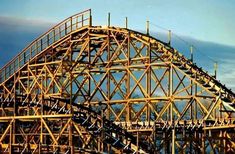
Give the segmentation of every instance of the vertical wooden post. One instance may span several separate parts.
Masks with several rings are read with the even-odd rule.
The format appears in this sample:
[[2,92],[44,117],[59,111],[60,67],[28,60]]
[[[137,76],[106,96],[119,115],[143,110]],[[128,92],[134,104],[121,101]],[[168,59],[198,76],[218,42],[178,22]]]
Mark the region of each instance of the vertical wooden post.
[[214,75],[216,79],[217,76],[218,64],[216,61],[214,64]]
[[190,48],[190,52],[191,60],[193,63],[193,46],[191,44]]
[[173,125],[172,132],[172,148],[171,153],[174,154],[175,154],[175,129]]
[[[74,115],[73,114],[73,70],[70,70],[70,114]],[[71,150],[71,154],[75,153],[74,152],[73,147],[73,128],[71,120],[69,123],[69,145]],[[70,61],[72,67],[73,56],[73,52],[71,48],[70,53],[71,51],[70,56]]]
[[148,36],[149,34],[149,20],[147,20],[146,25],[146,30]]
[[[175,135],[174,122],[173,107],[173,102],[174,104],[173,100],[169,100],[171,101],[170,110],[170,119],[172,127],[172,137],[171,152],[173,154],[175,154]],[[171,63],[170,70],[170,78],[169,76],[170,80],[170,86],[169,90],[170,96],[172,99],[173,91],[173,66]]]
[[202,149],[201,150],[202,154],[205,154],[205,141],[206,133],[205,129],[202,133],[202,146],[201,144]]
[[137,129],[137,153],[139,153],[139,131]]
[[110,11],[108,14],[108,27],[110,27]]
[[171,45],[171,37],[172,33],[171,35],[171,30],[168,30],[168,44]]
[[[126,94],[125,99],[127,99],[128,101],[129,97],[130,97],[129,95],[130,93],[130,84],[131,80],[130,82],[131,76],[130,78],[130,73],[128,72],[131,61],[131,55],[130,57],[131,51],[131,40],[130,33],[128,33],[128,40],[127,49],[128,47],[127,52],[127,57],[128,59],[126,68]],[[127,107],[126,110],[127,114],[126,118],[126,122],[130,122],[131,120],[131,106],[129,103]],[[127,102],[128,104],[129,102],[129,101]],[[128,96],[129,96],[128,98],[127,96]]]
[[10,124],[10,132],[9,145],[9,154],[12,154],[12,134],[13,134],[12,130],[12,126],[13,120]]
[[89,21],[89,25],[91,28],[92,24],[92,15],[90,15]]

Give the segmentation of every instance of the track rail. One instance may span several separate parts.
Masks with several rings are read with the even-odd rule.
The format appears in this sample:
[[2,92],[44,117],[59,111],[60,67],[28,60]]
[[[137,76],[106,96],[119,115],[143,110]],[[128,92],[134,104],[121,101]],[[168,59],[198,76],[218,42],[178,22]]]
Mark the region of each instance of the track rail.
[[[42,105],[38,102],[34,101],[24,102],[16,102],[17,107],[28,107],[26,106],[35,107],[39,107],[46,111],[51,111],[59,115],[60,114],[71,114],[72,112],[72,120],[86,129],[94,138],[102,136],[102,142],[109,144],[113,147],[119,150],[122,150],[127,153],[134,153],[138,152],[143,153],[148,153],[145,151],[149,151],[149,145],[141,141],[138,142],[140,149],[138,149],[136,145],[137,145],[136,137],[135,137],[130,133],[129,133],[124,129],[115,124],[114,122],[110,121],[103,116],[102,115],[83,105],[72,103],[72,108],[67,108],[66,105],[70,105],[70,100],[61,98],[56,98],[50,97],[52,98],[44,99],[43,102],[47,102],[48,103]],[[14,107],[14,102],[7,102],[1,101],[1,107],[4,108]],[[22,100],[22,96],[18,96],[16,100]],[[63,106],[58,105],[62,102]]]
[[[234,105],[235,107],[235,93],[224,85],[213,76],[209,75],[206,71],[199,67],[189,59],[188,59],[178,51],[172,47],[167,43],[161,41],[153,37],[136,31],[130,30],[129,31],[133,32],[136,36],[140,37],[146,41],[147,43],[149,40],[149,38],[153,39],[149,42],[153,43],[156,41],[163,44],[165,49],[164,51],[168,57],[173,56],[172,61],[173,65],[182,71],[204,87],[216,96],[218,96],[224,101],[225,105],[226,106],[230,109],[235,112]],[[170,50],[170,55],[169,53]]]

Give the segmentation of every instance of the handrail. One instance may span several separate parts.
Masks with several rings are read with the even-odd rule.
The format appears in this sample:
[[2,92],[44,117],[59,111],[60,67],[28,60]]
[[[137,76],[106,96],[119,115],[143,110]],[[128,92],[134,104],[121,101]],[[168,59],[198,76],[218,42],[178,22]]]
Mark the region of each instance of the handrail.
[[22,67],[31,59],[48,47],[57,41],[66,36],[72,32],[84,26],[86,26],[90,25],[91,21],[91,9],[89,9],[82,12],[76,14],[64,20],[53,27],[45,33],[43,34],[32,42],[25,48],[16,56],[14,58],[1,68],[0,73],[0,83],[4,82],[6,80],[17,71]]

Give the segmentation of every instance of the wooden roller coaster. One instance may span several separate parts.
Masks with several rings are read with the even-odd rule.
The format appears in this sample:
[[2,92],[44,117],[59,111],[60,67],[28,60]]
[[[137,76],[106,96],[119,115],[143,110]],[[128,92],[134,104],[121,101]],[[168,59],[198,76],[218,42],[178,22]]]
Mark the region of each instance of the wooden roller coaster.
[[35,40],[0,70],[0,153],[211,153],[235,153],[235,94],[218,81],[214,76],[210,76],[206,72],[169,45],[151,36],[125,28],[106,26],[92,26],[91,10],[86,10],[63,21]]

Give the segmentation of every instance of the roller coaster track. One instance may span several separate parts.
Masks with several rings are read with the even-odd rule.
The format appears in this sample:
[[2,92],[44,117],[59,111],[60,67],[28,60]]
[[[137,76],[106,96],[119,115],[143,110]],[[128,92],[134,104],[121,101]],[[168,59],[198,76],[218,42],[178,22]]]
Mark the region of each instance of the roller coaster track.
[[[127,132],[127,131],[116,125],[112,122],[106,119],[99,114],[89,108],[85,107],[85,106],[74,103],[72,103],[73,108],[72,115],[72,120],[80,125],[90,132],[90,133],[94,138],[98,137],[102,135],[104,139],[102,142],[109,144],[114,147],[118,149],[123,149],[123,152],[128,153],[136,153],[138,149],[137,150],[136,143],[136,138],[131,134]],[[43,101],[48,102],[42,106],[41,102],[36,102],[37,99],[33,100],[29,102],[21,102],[25,98],[21,96],[17,96],[17,107],[39,107],[46,111],[49,111],[56,114],[66,114],[71,113],[71,110],[66,107],[70,102],[69,100],[58,98],[51,98],[43,100]],[[14,103],[15,102],[5,102],[1,101],[1,106],[2,108],[6,108],[13,107]],[[147,144],[141,141],[140,142],[140,147],[141,147],[146,150],[145,151],[141,150],[138,150],[142,153],[146,153],[147,152],[144,152],[149,150]],[[23,144],[22,149],[24,149],[20,152],[24,152],[24,150],[26,150],[24,143]],[[60,151],[57,147],[54,152],[60,152]],[[79,149],[79,152],[82,152],[82,149]],[[31,149],[33,150],[29,152],[34,152],[32,151],[36,149]],[[70,149],[67,149],[68,153]],[[52,149],[48,152],[53,151]],[[94,152],[98,153],[98,151]]]
[[125,28],[106,26],[92,26],[91,11],[87,10],[64,20],[34,41],[0,70],[0,98],[1,102],[0,113],[0,123],[1,127],[0,134],[0,152],[5,153],[49,153],[97,153],[101,152],[116,153],[162,153],[187,152],[206,153],[210,151],[214,153],[235,153],[235,94],[216,79],[168,44],[148,35]]

